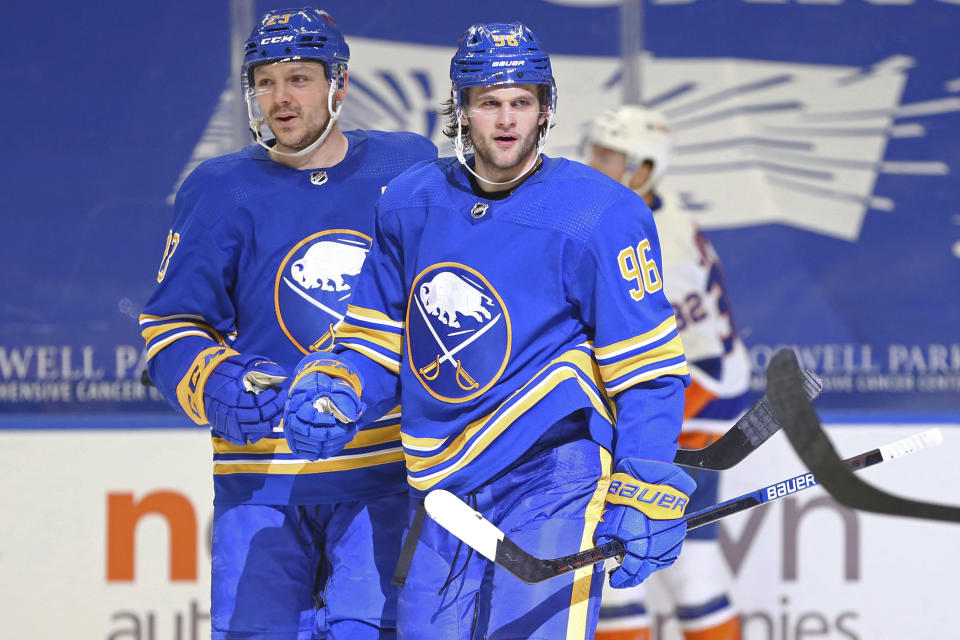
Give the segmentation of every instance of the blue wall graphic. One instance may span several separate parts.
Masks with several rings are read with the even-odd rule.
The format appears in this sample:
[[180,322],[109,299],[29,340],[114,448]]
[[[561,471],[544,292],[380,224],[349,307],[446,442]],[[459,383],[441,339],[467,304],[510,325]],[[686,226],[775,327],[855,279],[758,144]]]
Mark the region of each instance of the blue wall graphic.
[[[724,261],[739,324],[754,358],[754,390],[763,390],[762,373],[772,349],[789,344],[826,379],[820,408],[841,417],[960,417],[960,144],[960,2],[927,0],[898,4],[850,0],[833,3],[730,0],[646,3],[644,98],[671,116],[678,141],[670,184],[698,214]],[[230,73],[230,8],[227,2],[136,4],[107,0],[92,11],[87,3],[65,2],[36,30],[11,30],[13,58],[0,70],[7,93],[3,105],[7,150],[2,189],[4,243],[0,305],[0,413],[152,412],[173,415],[166,403],[138,380],[143,366],[137,316],[152,289],[172,212],[168,197],[191,162],[217,151],[218,109],[238,84]],[[323,4],[353,41],[352,92],[344,112],[358,126],[411,128],[441,140],[432,110],[450,90],[443,76],[458,35],[473,21],[518,19],[531,26],[554,57],[560,85],[560,119],[549,152],[576,155],[577,126],[599,106],[619,100],[618,8],[607,1],[490,0],[481,6],[425,0],[411,4],[332,0]],[[31,22],[30,9],[8,10],[9,19]]]

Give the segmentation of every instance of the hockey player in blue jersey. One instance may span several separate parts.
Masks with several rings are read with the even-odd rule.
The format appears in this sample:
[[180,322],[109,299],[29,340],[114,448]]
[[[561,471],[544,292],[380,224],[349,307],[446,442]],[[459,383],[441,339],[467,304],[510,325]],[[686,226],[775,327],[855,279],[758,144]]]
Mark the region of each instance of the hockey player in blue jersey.
[[338,639],[394,638],[397,590],[390,585],[404,524],[397,516],[407,505],[396,398],[384,395],[369,404],[379,420],[363,423],[337,445],[337,453],[313,463],[290,451],[280,425],[288,382],[286,375],[306,353],[329,347],[334,327],[342,320],[373,238],[375,202],[390,179],[415,162],[436,157],[436,146],[416,134],[340,130],[337,120],[348,86],[348,46],[335,22],[322,10],[303,8],[267,12],[245,43],[242,83],[257,144],[202,164],[186,179],[176,198],[175,213],[154,291],[140,319],[147,346],[149,376],[168,400],[198,424],[211,426],[215,499],[213,523],[211,625],[213,638]]
[[[665,282],[664,291],[675,310],[692,380],[686,391],[685,423],[679,445],[692,449],[705,447],[722,434],[745,408],[749,381],[749,363],[746,349],[737,331],[719,258],[711,242],[705,237],[691,213],[682,207],[679,196],[662,188],[662,181],[670,166],[672,143],[668,120],[659,111],[629,104],[597,115],[588,125],[585,140],[590,165],[636,191],[653,210],[661,246]],[[685,542],[684,554],[674,566],[655,575],[673,606],[685,640],[740,640],[739,616],[730,601],[731,576],[721,557],[717,523],[694,530]],[[596,640],[649,640],[651,634],[650,618],[644,605],[645,584],[629,590],[605,590]],[[718,501],[718,472],[700,469],[691,472],[698,485],[689,508],[693,511],[712,506]]]
[[[447,132],[454,138],[456,157],[420,163],[391,182],[378,204],[374,245],[332,352],[303,359],[284,412],[288,437],[301,441],[294,446],[319,450],[355,431],[357,417],[374,418],[381,397],[400,393],[404,410],[401,435],[412,496],[409,518],[425,493],[438,487],[454,492],[537,557],[557,557],[617,538],[625,543],[628,554],[613,576],[615,586],[630,586],[675,560],[686,532],[681,516],[695,483],[673,464],[688,372],[672,309],[663,294],[657,235],[649,209],[635,193],[585,166],[541,154],[556,109],[557,97],[549,59],[528,27],[517,24],[477,24],[465,31],[451,65],[452,91]],[[399,637],[408,640],[593,638],[603,574],[597,565],[535,585],[524,584],[487,561],[426,519],[399,600]]]

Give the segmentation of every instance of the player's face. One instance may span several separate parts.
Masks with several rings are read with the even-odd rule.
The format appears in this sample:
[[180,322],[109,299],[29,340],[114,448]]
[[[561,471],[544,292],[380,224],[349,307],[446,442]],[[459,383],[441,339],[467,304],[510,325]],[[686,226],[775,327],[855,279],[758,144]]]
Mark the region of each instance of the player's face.
[[483,177],[500,181],[516,178],[530,163],[537,148],[539,128],[547,119],[539,102],[536,85],[508,85],[488,87],[472,88],[467,92],[468,103],[465,110],[475,153],[475,169]]
[[622,180],[626,171],[626,157],[624,153],[594,143],[590,145],[590,157],[588,165],[615,180],[620,181]]
[[[254,88],[259,106],[267,124],[277,139],[277,150],[289,153],[301,150],[317,140],[325,129],[330,118],[328,103],[329,82],[326,78],[323,64],[315,61],[296,61],[261,65],[253,69]],[[346,90],[345,86],[336,93],[335,100],[342,100]]]

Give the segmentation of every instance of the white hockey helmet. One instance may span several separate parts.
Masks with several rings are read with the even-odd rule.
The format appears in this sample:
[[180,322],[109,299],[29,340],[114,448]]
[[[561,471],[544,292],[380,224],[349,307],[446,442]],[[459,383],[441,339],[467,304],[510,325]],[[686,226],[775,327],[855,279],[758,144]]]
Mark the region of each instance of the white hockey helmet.
[[658,111],[635,105],[625,105],[613,110],[604,112],[595,117],[587,126],[585,145],[594,144],[624,153],[626,157],[626,170],[622,181],[627,184],[636,169],[648,160],[653,164],[649,179],[635,190],[642,195],[653,190],[662,178],[669,166],[672,146],[669,127],[666,117]]

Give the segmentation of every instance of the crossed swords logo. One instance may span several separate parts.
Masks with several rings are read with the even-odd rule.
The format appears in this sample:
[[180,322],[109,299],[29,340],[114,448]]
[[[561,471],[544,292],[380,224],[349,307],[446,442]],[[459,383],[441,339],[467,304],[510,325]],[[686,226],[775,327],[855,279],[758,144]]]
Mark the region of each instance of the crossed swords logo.
[[328,329],[320,338],[310,345],[310,351],[325,351],[332,348],[334,335],[337,327],[341,324],[345,316],[310,296],[291,281],[287,277],[283,277],[283,282],[293,291],[309,303],[323,311],[337,321],[329,323]]
[[457,385],[466,392],[475,389],[480,386],[468,372],[463,368],[462,361],[453,357],[479,338],[493,327],[502,318],[502,313],[498,313],[491,321],[471,336],[451,349],[447,348],[430,321],[428,314],[423,307],[418,296],[414,294],[413,299],[417,309],[442,353],[437,355],[436,359],[418,370],[425,380],[432,381],[438,377],[440,372],[440,365],[444,362],[448,362],[455,370],[454,374]]

